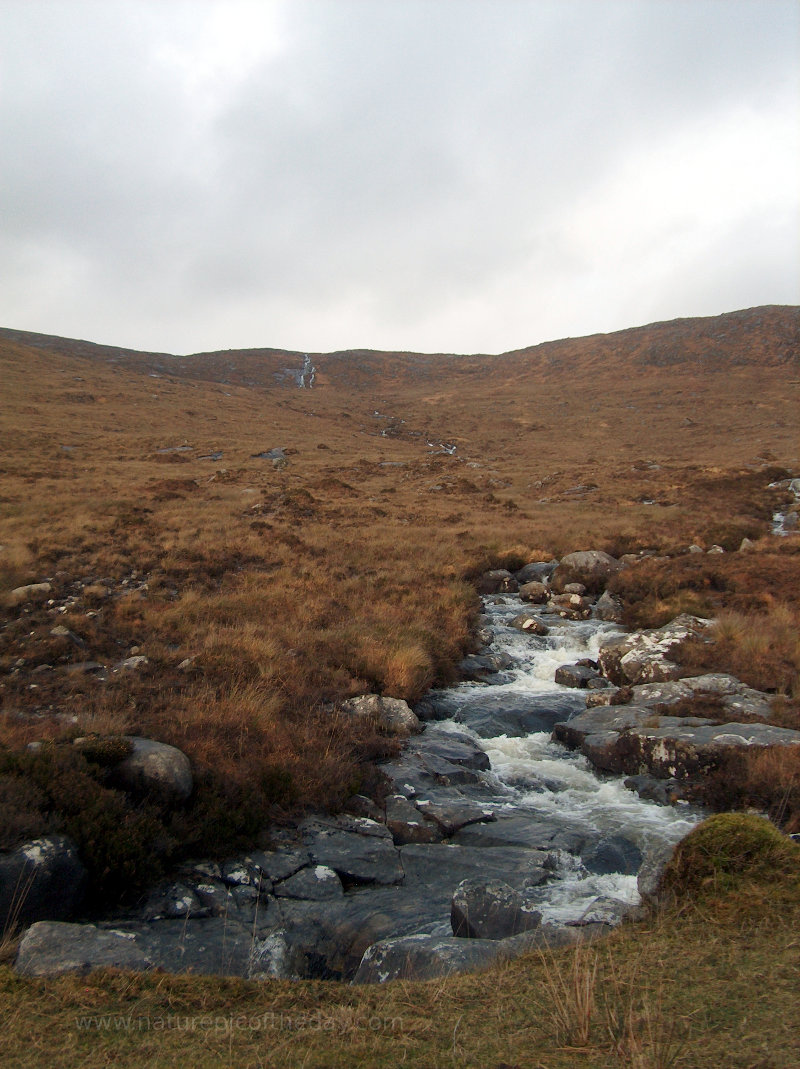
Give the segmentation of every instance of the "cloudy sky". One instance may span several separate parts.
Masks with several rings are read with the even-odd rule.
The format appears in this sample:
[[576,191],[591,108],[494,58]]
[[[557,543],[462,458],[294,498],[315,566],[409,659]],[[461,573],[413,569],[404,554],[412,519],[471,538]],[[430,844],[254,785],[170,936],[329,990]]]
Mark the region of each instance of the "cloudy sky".
[[771,303],[800,304],[800,5],[794,0],[8,0],[0,0],[0,325],[142,349],[181,352],[266,345],[319,352],[352,347],[497,353],[544,340]]

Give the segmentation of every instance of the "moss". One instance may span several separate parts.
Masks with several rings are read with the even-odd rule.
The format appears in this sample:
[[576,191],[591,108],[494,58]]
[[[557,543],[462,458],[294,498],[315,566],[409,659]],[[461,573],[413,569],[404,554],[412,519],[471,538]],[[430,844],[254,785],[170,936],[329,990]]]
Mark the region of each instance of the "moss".
[[696,828],[679,844],[664,872],[661,885],[663,891],[677,899],[701,897],[705,894],[736,892],[748,884],[774,885],[783,882],[800,882],[800,847],[764,818],[747,814],[722,813],[711,817]]

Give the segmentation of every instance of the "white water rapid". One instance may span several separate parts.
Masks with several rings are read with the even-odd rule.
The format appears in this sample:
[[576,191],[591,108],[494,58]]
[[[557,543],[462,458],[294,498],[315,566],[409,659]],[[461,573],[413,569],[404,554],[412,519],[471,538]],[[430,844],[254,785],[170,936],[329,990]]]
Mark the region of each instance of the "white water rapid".
[[[502,824],[486,826],[502,828],[507,818],[557,827],[568,837],[590,843],[626,840],[643,854],[652,848],[681,839],[703,815],[686,807],[659,806],[624,787],[622,777],[597,775],[583,756],[550,739],[552,725],[584,709],[586,692],[554,683],[556,668],[586,658],[596,659],[600,637],[621,630],[614,625],[592,620],[572,622],[522,603],[515,595],[499,595],[485,599],[485,623],[493,632],[492,654],[507,654],[512,662],[489,683],[465,683],[438,694],[437,706],[451,717],[437,725],[438,730],[470,734],[490,758],[491,805]],[[635,875],[618,872],[589,873],[575,852],[563,851],[555,878],[536,890],[544,920],[559,923],[589,918],[593,906],[610,899],[629,904],[639,902]],[[510,619],[522,612],[539,615],[551,632],[542,638],[508,626]],[[481,795],[481,805],[487,805],[486,794]]]

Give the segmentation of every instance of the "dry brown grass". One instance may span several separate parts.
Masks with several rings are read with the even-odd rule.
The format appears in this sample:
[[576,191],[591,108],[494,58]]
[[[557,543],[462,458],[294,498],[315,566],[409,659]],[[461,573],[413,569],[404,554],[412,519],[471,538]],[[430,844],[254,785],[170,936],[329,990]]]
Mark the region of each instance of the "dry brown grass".
[[[225,384],[219,358],[177,361],[94,351],[81,344],[32,348],[21,340],[0,340],[4,393],[0,499],[0,596],[19,584],[49,579],[56,605],[6,610],[0,640],[1,744],[18,751],[26,742],[84,731],[149,734],[185,748],[208,800],[255,782],[261,795],[252,813],[339,803],[358,782],[379,789],[367,759],[384,752],[388,741],[330,712],[337,700],[369,690],[414,700],[431,684],[447,682],[469,643],[477,602],[468,580],[482,569],[594,547],[618,553],[762,536],[758,553],[639,566],[627,595],[641,619],[681,611],[757,611],[778,628],[780,603],[794,613],[798,555],[765,535],[776,498],[766,482],[797,463],[791,364],[784,362],[787,312],[736,321],[759,361],[721,356],[677,368],[651,354],[665,351],[665,331],[615,336],[616,357],[602,338],[523,356],[440,362],[377,353],[321,361],[317,389],[301,392],[273,380],[282,354],[244,354],[241,373]],[[141,672],[111,675],[107,683],[68,670],[84,659],[114,665],[136,647],[150,662]],[[691,355],[714,349],[707,332],[676,326],[672,345]],[[277,446],[287,448],[287,467],[254,455]],[[457,443],[456,456],[436,455],[426,441]],[[50,631],[63,624],[83,645]],[[784,674],[775,687],[792,693]]]

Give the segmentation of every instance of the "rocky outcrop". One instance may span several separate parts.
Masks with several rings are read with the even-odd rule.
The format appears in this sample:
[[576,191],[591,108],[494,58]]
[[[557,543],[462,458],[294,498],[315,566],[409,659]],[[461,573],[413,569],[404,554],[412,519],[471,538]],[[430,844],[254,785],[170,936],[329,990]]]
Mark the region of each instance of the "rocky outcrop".
[[702,717],[676,717],[656,714],[651,708],[639,706],[609,706],[589,709],[568,721],[554,726],[554,737],[571,748],[578,749],[598,768],[608,772],[634,774],[649,773],[660,778],[687,779],[704,773],[715,766],[722,751],[734,747],[762,747],[776,745],[800,745],[800,732],[764,724],[718,723]]
[[542,916],[524,895],[503,881],[472,878],[461,882],[454,893],[451,906],[451,925],[454,936],[471,939],[502,939],[538,928],[541,923]]
[[660,628],[640,631],[625,636],[612,638],[599,649],[599,661],[603,674],[616,685],[642,684],[677,679],[681,673],[680,667],[669,659],[669,653],[677,646],[688,639],[706,637],[712,621],[682,614]]
[[87,887],[87,874],[74,844],[65,836],[54,835],[31,841],[8,853],[0,855],[0,931],[7,931],[42,920],[64,920],[72,917],[81,906]]

